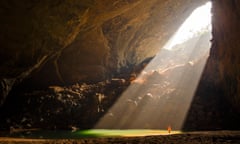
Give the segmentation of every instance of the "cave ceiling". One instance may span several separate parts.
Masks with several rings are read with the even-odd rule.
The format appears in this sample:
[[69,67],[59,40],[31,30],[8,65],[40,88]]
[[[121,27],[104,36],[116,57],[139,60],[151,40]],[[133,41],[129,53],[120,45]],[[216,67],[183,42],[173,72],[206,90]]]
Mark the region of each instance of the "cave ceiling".
[[81,81],[99,81],[105,79],[109,74],[117,72],[123,68],[137,65],[146,59],[154,56],[161,48],[182,23],[191,13],[195,8],[205,3],[207,0],[144,0],[103,0],[99,1],[95,0],[58,0],[54,1],[50,0],[36,0],[32,1],[26,0],[21,1],[15,0],[2,0],[0,3],[0,15],[1,19],[0,28],[0,63],[1,97],[5,97],[14,85],[17,85],[27,78],[31,84],[46,86],[54,84],[64,84],[75,83]]

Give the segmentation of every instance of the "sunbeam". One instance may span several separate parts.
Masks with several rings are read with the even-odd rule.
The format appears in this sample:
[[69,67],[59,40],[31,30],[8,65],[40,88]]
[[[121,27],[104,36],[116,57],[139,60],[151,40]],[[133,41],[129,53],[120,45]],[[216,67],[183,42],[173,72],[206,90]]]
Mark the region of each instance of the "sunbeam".
[[182,25],[172,38],[167,43],[136,79],[132,81],[131,85],[129,87],[121,96],[118,100],[99,121],[94,128],[115,129],[142,129],[140,128],[149,129],[165,129],[169,126],[176,131],[181,129],[192,100],[195,90],[197,86],[209,53],[211,33],[211,3],[209,2],[204,5],[196,9]]

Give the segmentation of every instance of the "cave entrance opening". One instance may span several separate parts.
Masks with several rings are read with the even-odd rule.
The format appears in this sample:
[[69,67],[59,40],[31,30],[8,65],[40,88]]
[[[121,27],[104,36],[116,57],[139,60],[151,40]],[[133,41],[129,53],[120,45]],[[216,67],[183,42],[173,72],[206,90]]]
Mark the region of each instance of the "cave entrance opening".
[[211,34],[211,2],[208,2],[202,6],[195,9],[178,30],[154,58],[131,84],[127,90],[123,93],[117,101],[100,120],[94,128],[115,129],[165,129],[170,125],[172,129],[181,130],[187,113],[200,78],[209,54]]

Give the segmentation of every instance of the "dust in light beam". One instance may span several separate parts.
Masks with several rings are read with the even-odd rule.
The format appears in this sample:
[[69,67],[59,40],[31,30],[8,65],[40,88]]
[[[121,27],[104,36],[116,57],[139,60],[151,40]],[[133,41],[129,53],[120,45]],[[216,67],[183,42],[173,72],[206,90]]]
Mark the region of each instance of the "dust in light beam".
[[181,129],[188,111],[195,91],[207,59],[209,53],[211,34],[211,3],[209,2],[204,5],[196,9],[182,25],[172,38],[167,43],[136,79],[131,84],[128,88],[119,98],[115,103],[98,122],[94,128],[115,129],[166,129],[170,124],[173,130],[179,130]]

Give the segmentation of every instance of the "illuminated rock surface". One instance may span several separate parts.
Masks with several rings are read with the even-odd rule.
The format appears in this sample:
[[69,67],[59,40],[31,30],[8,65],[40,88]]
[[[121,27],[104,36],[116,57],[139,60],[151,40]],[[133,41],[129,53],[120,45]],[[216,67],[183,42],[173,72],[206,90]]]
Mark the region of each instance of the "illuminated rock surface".
[[123,68],[138,64],[147,58],[154,56],[165,42],[176,30],[183,21],[191,12],[196,7],[207,0],[197,1],[187,0],[175,1],[171,0],[167,1],[149,0],[150,1],[136,0],[112,1],[107,0],[101,1],[90,0],[59,1],[53,2],[49,0],[41,1],[8,1],[3,0],[0,4],[1,30],[0,40],[1,40],[0,58],[1,64],[0,70],[1,86],[1,99],[7,95],[12,86],[19,83],[26,78],[31,77],[27,86],[41,87],[46,87],[50,85],[67,84],[73,84],[80,81],[100,81],[114,74]]

